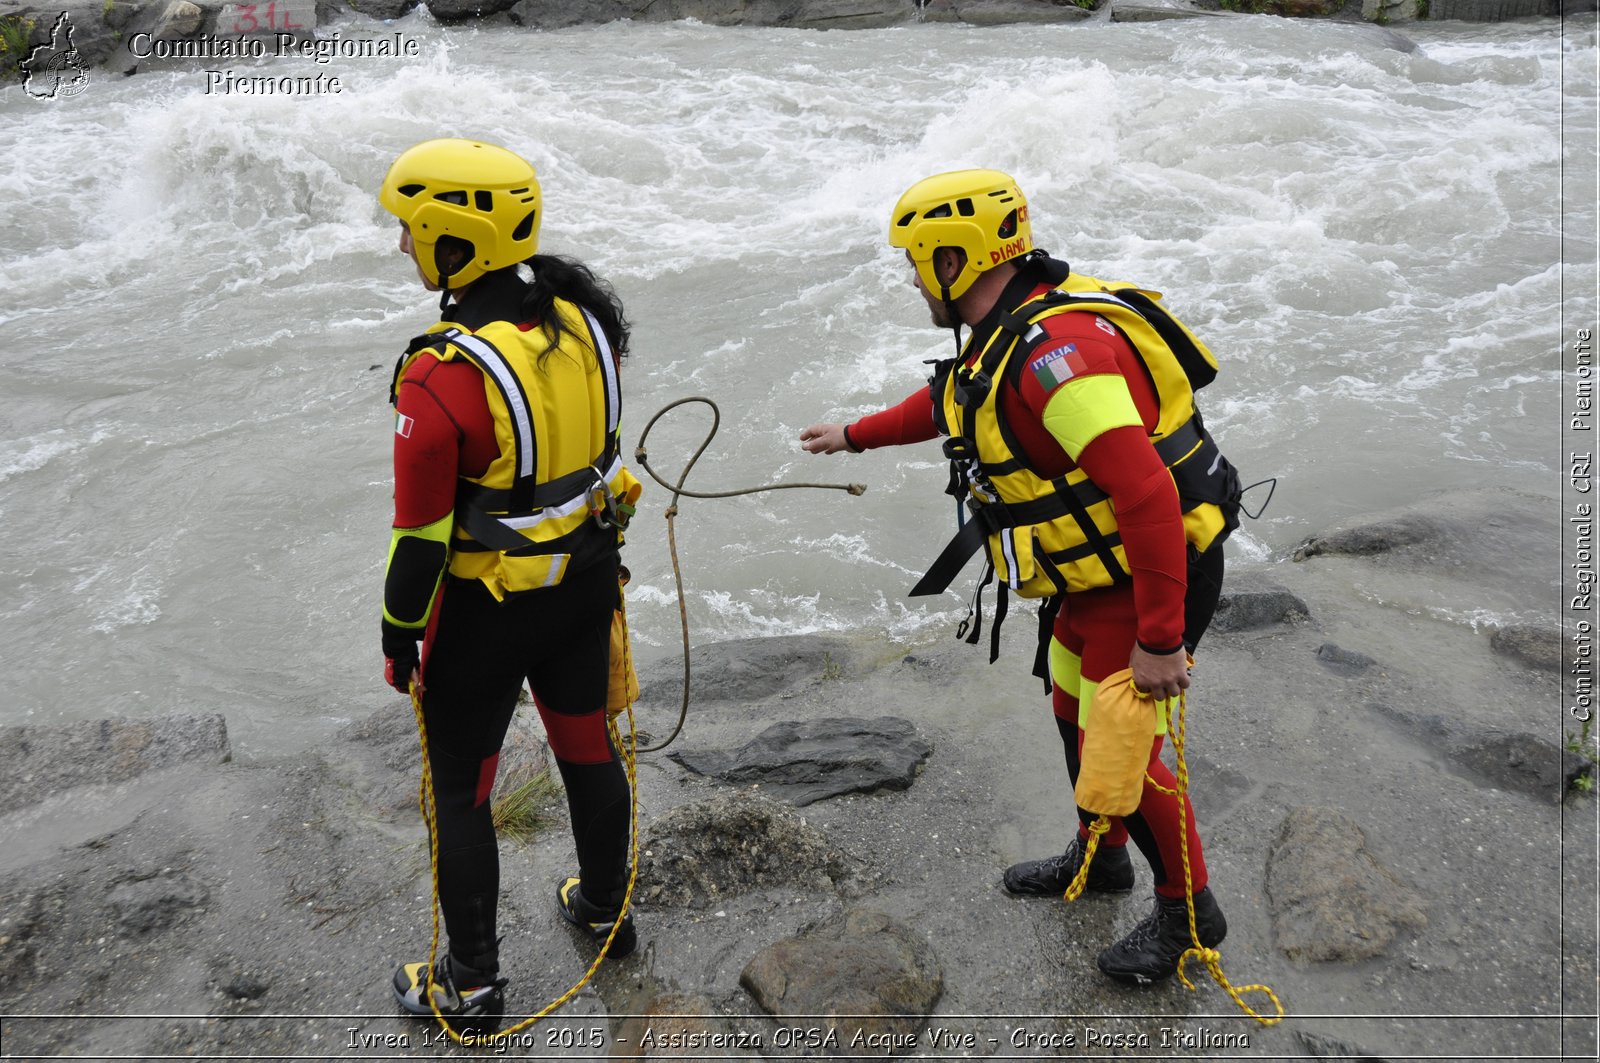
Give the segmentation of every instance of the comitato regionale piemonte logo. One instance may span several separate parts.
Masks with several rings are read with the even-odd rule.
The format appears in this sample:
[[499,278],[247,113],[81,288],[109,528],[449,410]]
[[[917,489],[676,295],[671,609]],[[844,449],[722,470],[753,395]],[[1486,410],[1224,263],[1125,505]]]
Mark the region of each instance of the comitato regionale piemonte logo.
[[73,41],[73,27],[69,14],[63,11],[52,26],[50,41],[33,48],[28,58],[20,63],[25,91],[34,98],[50,100],[74,96],[85,90],[89,80],[86,66]]

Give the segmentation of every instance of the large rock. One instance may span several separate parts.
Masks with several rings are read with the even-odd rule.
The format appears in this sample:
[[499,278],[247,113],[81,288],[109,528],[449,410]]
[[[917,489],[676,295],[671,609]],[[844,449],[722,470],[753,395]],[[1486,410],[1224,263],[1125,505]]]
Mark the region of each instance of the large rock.
[[650,823],[640,844],[639,876],[644,905],[703,908],[727,896],[774,888],[829,890],[845,875],[845,860],[828,839],[785,806],[753,794],[725,795],[676,808]]
[[801,806],[830,797],[880,789],[903,790],[909,787],[933,748],[907,719],[886,716],[871,719],[833,718],[775,723],[734,751],[675,751],[668,756],[688,769],[733,784],[759,784],[763,791]]
[[227,762],[231,755],[225,720],[219,713],[192,715],[171,715],[140,719],[117,718],[55,726],[15,726],[0,728],[0,807],[13,808],[39,801],[47,795],[81,785],[123,782],[150,771],[192,761],[210,764]]
[[1559,14],[1560,5],[1549,0],[1431,0],[1429,8],[1429,20],[1454,20],[1480,22],[1492,22]]
[[1293,559],[1301,561],[1320,555],[1344,555],[1363,556],[1389,553],[1405,547],[1436,544],[1444,540],[1451,530],[1441,522],[1422,514],[1407,514],[1317,536],[1304,541],[1296,550]]
[[1523,624],[1508,626],[1498,629],[1490,636],[1490,647],[1494,652],[1513,659],[1533,669],[1558,673],[1562,671],[1563,635],[1558,627],[1546,625]]
[[793,1017],[832,1034],[834,1042],[811,1046],[823,1054],[857,1057],[906,1055],[916,1047],[918,1030],[943,991],[942,970],[928,941],[880,911],[858,908],[798,936],[771,944],[756,955],[742,971],[740,982],[762,1008],[781,1021]]
[[443,22],[461,21],[466,19],[487,17],[507,10],[516,4],[517,0],[426,0],[426,5],[433,16]]
[[389,21],[403,17],[419,6],[420,0],[346,0],[352,10],[360,14],[383,21]]
[[1113,0],[1110,17],[1113,22],[1145,22],[1181,19],[1233,17],[1234,13],[1208,10],[1197,7],[1188,0]]
[[1302,622],[1310,618],[1309,609],[1303,601],[1283,588],[1264,586],[1258,589],[1225,592],[1220,597],[1209,630],[1220,632],[1235,632],[1260,629]]
[[1333,809],[1299,808],[1288,814],[1268,858],[1266,884],[1277,945],[1293,960],[1351,962],[1383,955],[1397,938],[1417,932],[1428,925],[1421,896],[1378,862],[1367,849],[1365,835],[1355,822]]
[[1086,7],[1079,6],[1071,0],[927,0],[921,6],[920,17],[926,21],[959,22],[974,25],[998,25],[1020,23],[1057,23],[1079,21],[1089,17],[1100,1],[1094,0]]
[[[647,5],[645,0],[521,0],[509,9],[509,17],[513,23],[534,28],[551,30],[583,25],[599,25],[624,19],[638,18]],[[394,2],[394,0],[362,0],[362,2]]]
[[[691,693],[694,703],[721,701],[746,703],[800,690],[819,681],[844,678],[856,656],[849,641],[836,636],[796,635],[723,641],[694,647],[690,654]],[[681,698],[682,674],[668,662],[641,675],[641,702],[676,702]]]
[[1593,773],[1594,765],[1580,754],[1562,748],[1547,738],[1528,733],[1468,729],[1449,716],[1412,712],[1375,702],[1371,707],[1409,733],[1420,743],[1444,754],[1452,764],[1496,788],[1533,795],[1555,803],[1562,801],[1578,780]]

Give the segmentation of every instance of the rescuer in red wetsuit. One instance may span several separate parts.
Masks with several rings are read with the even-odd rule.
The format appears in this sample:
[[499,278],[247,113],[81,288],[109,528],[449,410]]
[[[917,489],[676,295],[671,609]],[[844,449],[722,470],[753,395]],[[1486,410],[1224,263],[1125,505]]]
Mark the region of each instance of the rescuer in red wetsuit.
[[[1136,688],[1158,699],[1174,698],[1189,685],[1187,657],[1214,611],[1222,580],[1221,541],[1236,520],[1237,478],[1199,423],[1189,382],[1165,335],[1182,347],[1188,343],[1171,328],[1159,335],[1146,319],[1174,322],[1143,294],[1072,273],[1033,248],[1026,201],[1010,176],[980,169],[939,175],[914,185],[897,204],[890,225],[891,244],[905,249],[936,326],[972,329],[958,360],[942,364],[930,383],[896,406],[848,425],[818,424],[801,431],[801,446],[810,453],[854,452],[951,436],[945,448],[976,517],[967,534],[973,547],[987,536],[996,573],[1010,592],[1058,601],[1048,651],[1054,710],[1072,779],[1078,776],[1084,714],[1100,679],[1130,667]],[[1201,943],[1214,948],[1226,934],[1226,923],[1210,890],[1192,809],[1185,809],[1191,873],[1187,887],[1181,861],[1178,800],[1147,781],[1139,809],[1112,827],[1089,870],[1089,890],[1127,893],[1135,879],[1124,846],[1131,835],[1153,870],[1156,901],[1151,915],[1098,957],[1101,970],[1120,981],[1143,983],[1169,977],[1189,942],[1186,896],[1192,888]],[[1080,811],[1081,828],[1063,855],[1009,867],[1003,882],[1013,894],[1060,894],[1080,868],[1090,815]],[[1147,764],[1153,782],[1172,790],[1175,780],[1158,756],[1165,728],[1163,718]],[[1136,349],[1126,330],[1142,337]],[[1056,500],[1070,489],[1073,503]]]
[[628,875],[629,787],[606,722],[613,617],[619,601],[619,546],[639,484],[621,463],[619,367],[629,338],[620,303],[581,263],[536,253],[541,192],[532,166],[508,150],[474,141],[441,138],[411,147],[390,167],[379,201],[401,220],[400,249],[413,259],[425,288],[441,292],[442,321],[412,343],[398,363],[393,385],[395,514],[384,590],[382,636],[386,680],[402,693],[418,686],[436,810],[437,890],[449,942],[430,971],[427,962],[402,963],[393,978],[394,994],[406,1011],[431,1019],[435,1005],[457,1031],[495,1029],[503,1010],[496,921],[500,869],[490,799],[501,747],[524,682],[530,687],[567,793],[579,873],[558,883],[555,900],[560,915],[619,958],[636,947],[632,916],[620,912]]

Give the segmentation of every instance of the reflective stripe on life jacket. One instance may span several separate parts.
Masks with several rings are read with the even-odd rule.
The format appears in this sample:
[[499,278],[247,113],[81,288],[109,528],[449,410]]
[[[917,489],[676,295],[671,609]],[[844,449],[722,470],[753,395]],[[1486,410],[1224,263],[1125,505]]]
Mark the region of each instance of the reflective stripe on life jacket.
[[410,360],[425,350],[442,361],[465,359],[482,371],[499,453],[480,477],[462,477],[457,497],[449,571],[459,577],[482,580],[495,596],[558,584],[568,571],[579,571],[616,548],[641,487],[620,457],[620,385],[616,364],[602,327],[588,311],[559,298],[554,303],[563,325],[560,342],[547,353],[548,335],[540,328],[524,331],[508,321],[492,321],[474,332],[444,321],[413,342],[396,375],[397,386]]
[[932,383],[935,422],[949,438],[944,450],[952,462],[952,489],[965,496],[972,516],[911,593],[917,595],[941,592],[975,551],[986,542],[995,572],[1020,596],[1036,598],[1106,586],[1131,578],[1110,500],[1079,468],[1047,481],[1028,467],[1014,432],[999,412],[999,382],[1012,378],[1047,334],[1042,322],[1060,313],[1090,311],[1103,317],[1124,336],[1148,372],[1159,401],[1158,422],[1149,437],[1178,487],[1186,540],[1200,553],[1237,526],[1239,477],[1206,432],[1192,393],[1215,375],[1216,362],[1204,345],[1156,303],[1159,295],[1074,274],[1058,287],[1000,316],[1000,325],[977,355],[960,364],[942,363]]

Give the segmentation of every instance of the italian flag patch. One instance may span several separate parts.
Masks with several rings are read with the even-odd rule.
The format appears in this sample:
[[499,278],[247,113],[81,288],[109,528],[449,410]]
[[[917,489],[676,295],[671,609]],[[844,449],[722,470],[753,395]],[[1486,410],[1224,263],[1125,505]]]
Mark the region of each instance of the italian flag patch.
[[1029,366],[1041,388],[1047,394],[1077,375],[1084,373],[1087,367],[1081,355],[1077,353],[1075,344],[1070,343],[1036,357]]

